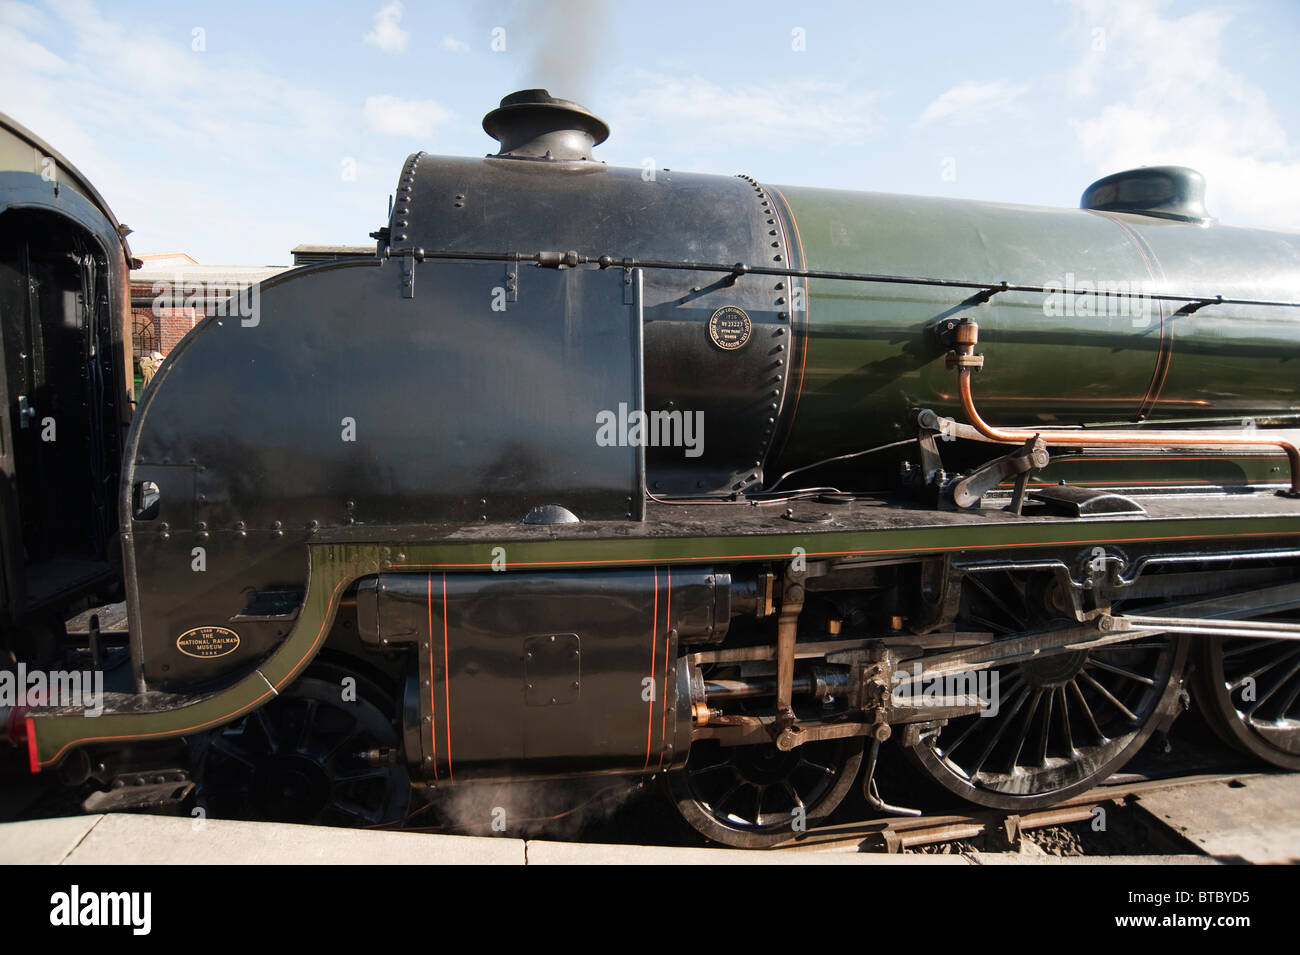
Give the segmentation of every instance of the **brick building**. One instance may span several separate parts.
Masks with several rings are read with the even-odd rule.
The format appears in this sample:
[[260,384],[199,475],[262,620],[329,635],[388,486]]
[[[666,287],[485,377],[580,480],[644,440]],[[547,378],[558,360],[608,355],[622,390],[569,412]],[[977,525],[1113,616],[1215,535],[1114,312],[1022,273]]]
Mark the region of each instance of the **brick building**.
[[143,267],[130,273],[131,320],[137,391],[141,380],[139,360],[156,352],[166,357],[175,346],[216,304],[232,295],[246,294],[252,286],[294,267],[351,258],[374,256],[374,246],[299,245],[292,250],[294,265],[268,266],[203,265],[183,252],[140,256]]

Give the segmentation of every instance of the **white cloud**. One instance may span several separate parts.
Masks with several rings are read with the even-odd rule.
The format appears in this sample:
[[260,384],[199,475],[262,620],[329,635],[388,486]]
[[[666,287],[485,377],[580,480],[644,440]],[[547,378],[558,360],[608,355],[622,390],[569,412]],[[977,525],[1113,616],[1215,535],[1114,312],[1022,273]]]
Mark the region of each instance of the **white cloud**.
[[46,14],[33,6],[13,0],[3,0],[0,4],[0,23],[25,31],[43,31],[48,29],[49,21]]
[[[376,172],[357,106],[340,103],[337,95],[301,85],[273,73],[235,48],[215,46],[210,32],[207,52],[193,51],[188,30],[168,36],[145,23],[103,12],[89,0],[53,0],[39,16],[18,4],[0,6],[0,85],[4,110],[74,162],[104,196],[120,219],[135,228],[131,247],[138,252],[183,249],[205,262],[286,262],[292,245],[313,240],[365,241],[361,228],[339,236],[329,233],[325,205],[279,203],[278,196],[292,181],[285,169],[296,169],[319,195],[335,188],[341,203],[362,195],[381,216],[387,176]],[[340,183],[339,160],[355,155],[363,182]],[[58,56],[41,44],[57,42]]]
[[67,70],[67,65],[64,61],[41,44],[30,39],[16,27],[4,22],[0,22],[0,47],[9,67],[23,72],[52,73],[61,72]]
[[394,0],[384,6],[376,13],[372,30],[364,38],[366,43],[373,45],[388,53],[402,53],[406,51],[409,39],[409,32],[401,28],[400,23],[403,11],[403,6],[400,0]]
[[883,94],[845,84],[811,79],[786,80],[770,84],[718,85],[699,76],[671,76],[641,71],[635,78],[636,92],[616,100],[610,112],[612,128],[634,127],[649,135],[651,125],[660,125],[668,137],[664,144],[694,151],[703,142],[762,141],[777,148],[799,145],[856,146],[880,134],[884,126],[877,106]]
[[368,126],[377,132],[404,136],[428,141],[432,139],[436,127],[454,118],[454,114],[433,100],[406,100],[386,94],[367,97],[363,112],[363,119]]
[[931,123],[945,121],[958,126],[978,124],[1011,113],[1017,100],[1030,89],[1028,85],[1011,83],[1005,79],[986,83],[966,82],[950,89],[929,103],[917,121],[917,125],[926,125]]
[[451,52],[460,53],[470,52],[470,46],[467,42],[462,41],[451,35],[447,35],[443,37],[442,43],[443,49]]
[[[1232,18],[1226,11],[1206,10],[1179,16],[1163,16],[1160,4],[1150,1],[1115,3],[1108,0],[1073,0],[1076,10],[1075,31],[1085,52],[1070,76],[1070,90],[1089,113],[1072,121],[1085,158],[1102,174],[1140,165],[1181,164],[1198,169],[1207,178],[1207,203],[1212,214],[1238,224],[1300,228],[1300,154],[1288,138],[1264,91],[1222,62],[1221,45]],[[1102,30],[1102,50],[1092,49],[1098,30]]]

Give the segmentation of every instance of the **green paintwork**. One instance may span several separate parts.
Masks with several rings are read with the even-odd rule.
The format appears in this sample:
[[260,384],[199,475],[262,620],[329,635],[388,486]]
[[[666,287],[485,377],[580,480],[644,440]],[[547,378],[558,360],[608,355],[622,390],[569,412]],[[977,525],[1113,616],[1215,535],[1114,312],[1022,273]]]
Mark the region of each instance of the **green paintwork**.
[[[1227,455],[1199,452],[1193,449],[1176,453],[1119,454],[1112,451],[1086,454],[1057,454],[1049,466],[1035,473],[1029,484],[1030,488],[1057,484],[1062,481],[1070,484],[1099,488],[1240,487],[1256,485],[1285,485],[1290,469],[1285,455]],[[1010,489],[1015,482],[1007,481],[1002,486]]]
[[[995,425],[1054,425],[1131,420],[1151,384],[1163,336],[1173,336],[1173,359],[1153,418],[1260,416],[1300,411],[1295,369],[1300,366],[1300,309],[1213,305],[1173,320],[1177,305],[1147,301],[1148,313],[1069,316],[1045,313],[1041,293],[1002,293],[989,303],[951,311],[971,294],[970,290],[812,279],[806,314],[795,314],[807,348],[791,368],[791,388],[782,411],[789,434],[772,474],[817,459],[907,437],[915,431],[911,413],[924,406],[960,418],[955,377],[928,331],[945,313],[978,321],[986,367],[976,378],[976,396],[983,416]],[[1138,290],[1300,302],[1300,234],[1180,223],[1146,217],[931,198],[778,187],[792,213],[806,268],[1041,285],[1124,283]]]
[[430,543],[322,543],[310,545],[310,575],[303,606],[292,632],[261,668],[224,690],[176,708],[126,713],[106,712],[98,718],[39,711],[31,715],[32,753],[42,769],[56,764],[70,747],[98,742],[159,739],[186,735],[225,724],[269,699],[305,669],[325,641],[337,610],[339,595],[357,578],[382,571],[469,571],[493,568],[494,549],[505,545],[508,571],[783,560],[801,546],[809,558],[997,552],[1025,554],[1037,549],[1158,541],[1215,541],[1217,547],[1260,547],[1269,539],[1300,537],[1300,509],[1283,504],[1288,514],[1261,519],[1237,512],[1233,516],[1155,520],[1070,521],[944,520],[940,514],[927,526],[857,530],[815,530],[757,534],[665,537],[584,537],[568,539],[508,540],[513,528],[504,528],[501,537]]
[[576,540],[409,544],[393,547],[384,568],[398,571],[479,570],[492,567],[492,549],[503,545],[507,551],[507,568],[532,570],[698,562],[789,560],[795,547],[803,547],[808,558],[874,555],[905,556],[958,552],[1011,551],[1104,543],[1214,540],[1227,547],[1226,538],[1259,539],[1300,535],[1300,507],[1293,516],[1271,517],[1266,522],[1247,516],[1190,518],[1159,521],[1140,520],[1007,522],[976,522],[890,529],[825,531],[811,530],[769,534],[618,539],[606,537]]
[[95,742],[164,739],[215,728],[265,702],[295,679],[307,666],[324,643],[334,619],[342,590],[360,576],[378,572],[380,547],[373,545],[325,545],[310,548],[310,571],[301,611],[289,636],[259,668],[224,690],[169,709],[115,713],[107,710],[97,718],[37,711],[29,715],[29,748],[33,771],[57,764],[70,747]]

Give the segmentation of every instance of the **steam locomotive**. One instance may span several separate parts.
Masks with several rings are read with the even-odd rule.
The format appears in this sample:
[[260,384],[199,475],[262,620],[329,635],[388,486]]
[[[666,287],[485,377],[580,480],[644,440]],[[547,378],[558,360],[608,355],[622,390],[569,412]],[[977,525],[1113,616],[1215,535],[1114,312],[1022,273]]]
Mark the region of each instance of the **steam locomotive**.
[[[256,287],[251,307],[208,316],[177,346],[142,396],[124,439],[116,519],[127,614],[118,685],[93,720],[74,707],[10,708],[7,732],[37,774],[57,773],[96,809],[184,796],[260,817],[371,825],[402,821],[413,803],[475,782],[657,776],[686,821],[719,844],[768,847],[826,818],[857,783],[878,807],[877,755],[888,741],[935,783],[978,805],[1031,811],[1102,782],[1194,700],[1223,738],[1275,766],[1300,769],[1300,393],[1300,233],[1225,227],[1205,212],[1203,178],[1182,166],[1122,171],[1088,187],[1079,210],[766,185],[750,178],[608,167],[593,154],[610,129],[582,106],[532,89],[507,96],[482,122],[500,149],[484,159],[409,156],[373,257],[294,269]],[[121,257],[110,230],[99,230],[98,255]]]

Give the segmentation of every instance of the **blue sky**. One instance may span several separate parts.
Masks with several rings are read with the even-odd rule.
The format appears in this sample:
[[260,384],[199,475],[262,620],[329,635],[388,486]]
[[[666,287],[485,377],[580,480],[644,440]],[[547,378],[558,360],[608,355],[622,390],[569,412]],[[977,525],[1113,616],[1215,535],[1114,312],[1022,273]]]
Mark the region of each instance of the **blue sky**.
[[521,2],[459,4],[403,2],[159,4],[73,0],[28,4],[0,0],[0,108],[48,140],[88,174],[133,234],[136,254],[186,251],[205,264],[286,264],[290,247],[303,242],[364,244],[383,221],[401,162],[413,150],[472,157],[494,151],[480,119],[506,92],[538,85],[582,102],[609,122],[614,132],[596,155],[608,163],[754,176],[762,181],[1074,207],[1089,181],[1127,166],[1172,162],[1198,167],[1208,178],[1208,206],[1222,221],[1300,230],[1300,109],[1295,52],[1300,46],[1300,2],[1257,0],[1215,4],[1152,0],[1048,0],[1012,2],[705,3]]

